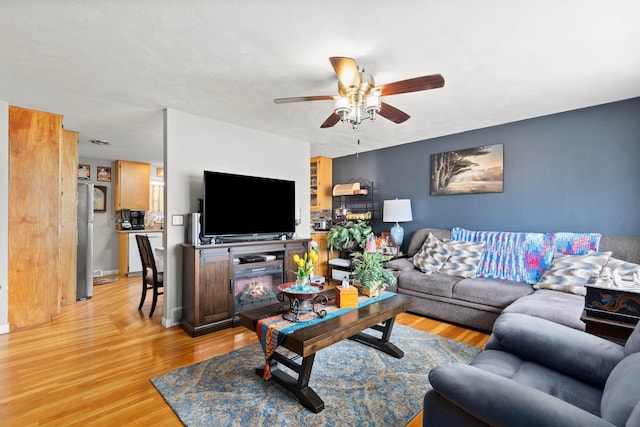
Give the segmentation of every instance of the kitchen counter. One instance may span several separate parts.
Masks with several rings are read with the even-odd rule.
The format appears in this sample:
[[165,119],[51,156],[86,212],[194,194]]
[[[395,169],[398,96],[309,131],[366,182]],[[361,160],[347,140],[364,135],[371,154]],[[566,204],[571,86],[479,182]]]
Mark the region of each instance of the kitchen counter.
[[137,245],[136,235],[146,235],[149,239],[152,249],[163,247],[163,234],[161,230],[147,230],[115,230],[118,237],[118,256],[119,274],[123,276],[132,276],[141,275],[142,271],[142,264]]

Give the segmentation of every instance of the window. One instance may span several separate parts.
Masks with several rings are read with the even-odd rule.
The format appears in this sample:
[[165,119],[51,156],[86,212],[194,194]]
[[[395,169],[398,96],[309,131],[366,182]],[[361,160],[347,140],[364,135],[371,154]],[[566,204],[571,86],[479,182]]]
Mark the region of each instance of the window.
[[151,182],[150,187],[150,201],[149,205],[150,207],[149,211],[156,213],[164,213],[164,182]]

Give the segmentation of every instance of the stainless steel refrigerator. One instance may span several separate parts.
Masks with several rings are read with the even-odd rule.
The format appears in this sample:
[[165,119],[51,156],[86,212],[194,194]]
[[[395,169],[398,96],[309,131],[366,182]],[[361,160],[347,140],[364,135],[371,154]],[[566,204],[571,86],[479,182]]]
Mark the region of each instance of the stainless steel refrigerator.
[[79,182],[78,187],[77,236],[77,287],[76,300],[83,300],[93,297],[93,233],[94,211],[93,213],[94,188],[93,184]]

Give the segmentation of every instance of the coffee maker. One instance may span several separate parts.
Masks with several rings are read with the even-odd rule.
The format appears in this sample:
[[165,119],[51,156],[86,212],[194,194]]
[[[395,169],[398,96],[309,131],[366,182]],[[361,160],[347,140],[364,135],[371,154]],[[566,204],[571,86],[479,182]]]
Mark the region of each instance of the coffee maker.
[[119,215],[120,229],[126,230],[130,230],[132,228],[131,221],[131,210],[127,209],[123,209],[119,211]]
[[143,230],[145,227],[145,211],[130,211],[130,215],[131,229],[136,230]]

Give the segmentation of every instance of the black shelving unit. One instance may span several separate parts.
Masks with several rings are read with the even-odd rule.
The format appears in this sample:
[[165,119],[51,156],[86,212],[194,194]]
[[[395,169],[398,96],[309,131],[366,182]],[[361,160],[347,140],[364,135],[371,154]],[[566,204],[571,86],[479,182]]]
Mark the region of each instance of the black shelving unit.
[[332,206],[333,204],[332,218],[335,225],[347,221],[347,216],[338,211],[343,208],[348,209],[351,214],[364,214],[371,213],[371,218],[367,220],[371,223],[374,219],[378,210],[374,201],[375,188],[372,181],[370,181],[360,178],[348,181],[345,183],[348,184],[358,182],[360,183],[360,189],[367,189],[367,195],[361,194],[333,196]]

